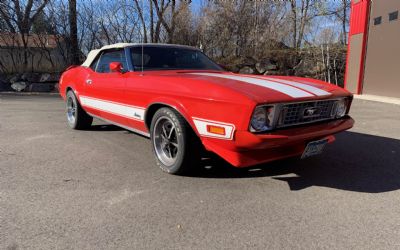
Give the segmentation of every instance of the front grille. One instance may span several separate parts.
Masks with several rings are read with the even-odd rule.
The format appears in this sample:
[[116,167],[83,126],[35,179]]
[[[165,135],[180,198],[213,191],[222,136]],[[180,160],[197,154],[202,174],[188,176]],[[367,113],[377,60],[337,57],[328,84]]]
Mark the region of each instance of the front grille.
[[320,101],[316,101],[297,103],[291,103],[282,105],[280,115],[278,121],[277,127],[283,127],[299,125],[309,123],[321,121],[334,118],[333,114],[334,114],[333,110],[337,101],[338,100],[324,100]]

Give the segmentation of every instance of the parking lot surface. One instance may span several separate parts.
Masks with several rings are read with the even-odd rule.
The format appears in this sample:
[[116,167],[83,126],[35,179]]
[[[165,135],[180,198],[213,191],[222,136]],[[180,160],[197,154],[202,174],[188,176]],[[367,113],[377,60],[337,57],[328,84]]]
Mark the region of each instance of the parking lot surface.
[[97,120],[92,129],[87,131],[73,131],[66,126],[63,101],[57,95],[29,96],[0,95],[0,249],[249,249],[400,249],[400,106],[355,99],[351,113],[357,123],[352,130],[339,134],[335,143],[327,147],[323,155],[302,161],[291,160],[258,166],[246,172],[228,171],[225,167],[213,166],[203,169],[195,176],[173,176],[164,173],[156,166],[148,139],[114,126],[110,126]]

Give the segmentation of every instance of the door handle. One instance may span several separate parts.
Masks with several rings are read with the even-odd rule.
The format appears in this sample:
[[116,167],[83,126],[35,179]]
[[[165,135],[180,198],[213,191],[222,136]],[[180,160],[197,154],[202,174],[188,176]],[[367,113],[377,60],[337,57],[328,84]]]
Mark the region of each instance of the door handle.
[[91,79],[87,79],[86,82],[86,84],[90,84],[88,85],[92,84],[92,80]]

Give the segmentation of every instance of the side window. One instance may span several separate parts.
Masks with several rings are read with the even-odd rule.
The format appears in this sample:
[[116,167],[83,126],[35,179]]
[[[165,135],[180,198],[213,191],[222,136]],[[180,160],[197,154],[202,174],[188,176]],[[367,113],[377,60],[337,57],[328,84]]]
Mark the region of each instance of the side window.
[[90,67],[94,72],[96,69],[96,67],[98,63],[99,59],[99,57],[96,57],[98,58],[94,60],[90,66]]
[[120,62],[122,65],[123,69],[127,68],[126,60],[124,50],[120,50],[116,51],[109,51],[103,52],[103,53],[100,57],[96,67],[96,72],[101,73],[108,73],[110,72],[109,65],[111,62]]

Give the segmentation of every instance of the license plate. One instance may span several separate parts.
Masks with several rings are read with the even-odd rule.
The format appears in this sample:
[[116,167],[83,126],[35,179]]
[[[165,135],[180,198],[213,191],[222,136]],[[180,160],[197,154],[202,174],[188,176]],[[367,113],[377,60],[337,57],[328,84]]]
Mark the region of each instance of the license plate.
[[328,143],[328,139],[322,139],[324,140],[313,141],[307,144],[307,145],[301,157],[301,159],[307,158],[313,156],[318,155],[322,153],[325,146]]

